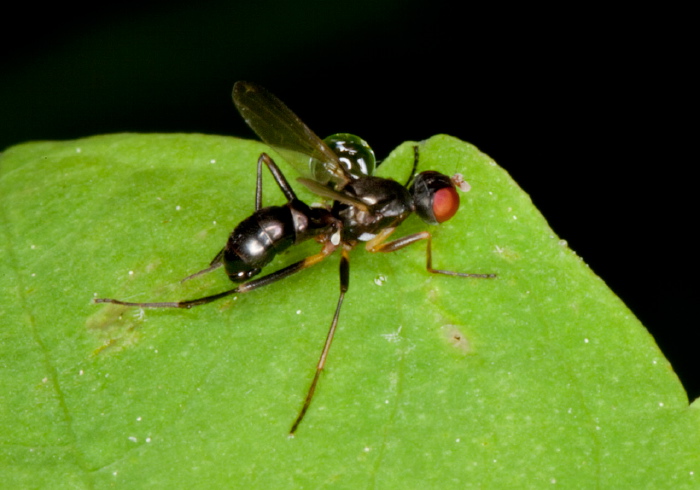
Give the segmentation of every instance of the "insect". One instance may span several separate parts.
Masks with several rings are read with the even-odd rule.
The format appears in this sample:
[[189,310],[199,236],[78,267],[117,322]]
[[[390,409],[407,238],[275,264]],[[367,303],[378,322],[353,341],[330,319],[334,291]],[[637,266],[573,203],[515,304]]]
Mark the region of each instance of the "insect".
[[[258,158],[254,213],[236,226],[223,249],[216,255],[207,268],[189,276],[185,280],[223,267],[231,281],[240,284],[233,289],[195,299],[172,302],[131,302],[108,298],[94,299],[94,303],[112,303],[126,306],[150,308],[191,308],[235,294],[244,293],[266,286],[315,265],[340,249],[340,292],[336,308],[307,394],[289,433],[293,436],[310,406],[326,361],[338,323],[342,304],[349,287],[349,252],[362,241],[369,252],[393,252],[420,241],[426,241],[426,269],[432,273],[468,278],[493,278],[496,274],[473,274],[434,269],[432,265],[432,236],[427,230],[387,241],[395,230],[413,211],[428,224],[437,224],[449,220],[458,210],[459,198],[453,181],[447,176],[435,171],[424,171],[415,175],[419,157],[418,146],[414,147],[413,168],[406,184],[371,175],[375,166],[374,153],[364,141],[354,135],[340,134],[321,140],[279,99],[260,86],[247,82],[237,82],[233,89],[233,100],[239,112],[256,134],[302,174],[298,181],[316,194],[333,202],[325,207],[310,207],[299,199],[274,161],[264,152]],[[319,252],[269,274],[254,278],[281,252],[296,244],[313,238],[322,245]],[[263,163],[267,168],[287,200],[283,206],[262,207],[262,185]]]

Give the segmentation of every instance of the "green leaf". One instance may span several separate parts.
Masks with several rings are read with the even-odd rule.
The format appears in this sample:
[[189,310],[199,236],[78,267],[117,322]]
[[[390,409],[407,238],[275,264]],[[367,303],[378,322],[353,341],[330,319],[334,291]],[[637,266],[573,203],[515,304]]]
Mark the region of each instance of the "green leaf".
[[[457,271],[497,273],[497,279],[465,279],[426,273],[424,244],[417,244],[392,254],[369,254],[360,246],[351,255],[351,281],[335,340],[314,401],[295,438],[287,433],[302,404],[338,298],[338,256],[264,289],[188,310],[143,310],[91,303],[95,296],[137,301],[191,299],[232,287],[222,269],[181,284],[182,278],[207,266],[236,224],[253,211],[256,158],[265,147],[255,142],[213,136],[120,134],[73,141],[31,143],[8,149],[0,161],[0,316],[3,320],[0,341],[0,487],[102,488],[107,486],[181,488],[515,488],[560,485],[570,488],[697,488],[700,475],[700,415],[649,334],[605,284],[559,239],[507,173],[473,147],[448,136],[436,136],[422,144],[420,168],[463,173],[472,187],[453,221],[431,228],[435,267]],[[412,162],[411,143],[400,146],[378,170],[405,182]],[[276,258],[269,272],[320,249],[312,241]],[[281,204],[284,198],[266,172],[264,203]],[[399,236],[427,228],[413,216],[395,234]],[[293,183],[306,202],[314,198]]]

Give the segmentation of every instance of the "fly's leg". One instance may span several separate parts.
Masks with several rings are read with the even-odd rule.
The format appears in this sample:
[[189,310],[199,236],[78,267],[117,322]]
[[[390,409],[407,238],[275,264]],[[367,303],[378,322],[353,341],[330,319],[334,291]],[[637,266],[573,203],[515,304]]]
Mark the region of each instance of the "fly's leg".
[[325,341],[316,369],[314,376],[302,407],[290,430],[290,436],[293,436],[304,417],[310,405],[314,395],[320,375],[324,367],[335,333],[339,318],[341,307],[346,293],[349,287],[349,253],[350,247],[344,246],[342,252],[340,263],[340,293],[334,316]]
[[245,293],[268,285],[286,278],[292,275],[315,265],[333,253],[337,246],[328,241],[319,253],[305,258],[297,262],[277,271],[262,277],[244,283],[233,289],[196,299],[171,302],[131,302],[108,298],[93,299],[93,303],[109,303],[132,307],[153,308],[184,308],[188,309],[198,305],[206,304],[231,295]]
[[419,160],[419,149],[418,145],[414,145],[413,147],[414,155],[414,159],[412,169],[410,173],[409,177],[404,187],[408,188],[410,185],[415,176]]
[[387,242],[387,238],[392,234],[395,228],[386,228],[379,233],[371,240],[367,242],[366,249],[370,252],[375,253],[379,252],[388,253],[396,251],[422,240],[427,240],[426,257],[426,268],[428,272],[460,277],[485,278],[495,278],[496,274],[463,273],[453,271],[434,269],[432,266],[432,237],[430,233],[425,231],[409,235]]

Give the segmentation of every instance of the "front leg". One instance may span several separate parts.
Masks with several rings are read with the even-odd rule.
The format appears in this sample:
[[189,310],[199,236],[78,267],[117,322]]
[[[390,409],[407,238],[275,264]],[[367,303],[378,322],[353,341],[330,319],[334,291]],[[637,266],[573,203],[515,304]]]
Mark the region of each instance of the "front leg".
[[395,228],[386,228],[379,233],[371,240],[367,242],[366,248],[369,252],[374,253],[380,252],[387,253],[396,251],[421,240],[427,240],[426,259],[426,268],[429,272],[434,273],[462,277],[489,278],[495,278],[497,274],[485,274],[465,273],[443,270],[434,269],[432,266],[432,237],[430,233],[425,231],[409,235],[387,242],[388,237],[394,232]]

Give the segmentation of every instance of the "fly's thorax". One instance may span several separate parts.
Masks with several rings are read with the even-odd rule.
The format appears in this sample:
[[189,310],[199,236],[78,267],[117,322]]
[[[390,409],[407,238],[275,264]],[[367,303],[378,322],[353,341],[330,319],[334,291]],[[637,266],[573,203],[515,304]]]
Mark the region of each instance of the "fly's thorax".
[[343,240],[348,241],[358,240],[366,242],[384,228],[397,226],[413,212],[414,208],[412,197],[406,188],[393,180],[376,177],[364,177],[353,181],[343,188],[342,192],[363,202],[367,205],[366,209],[335,201],[332,211],[333,215],[341,221],[343,226]]

